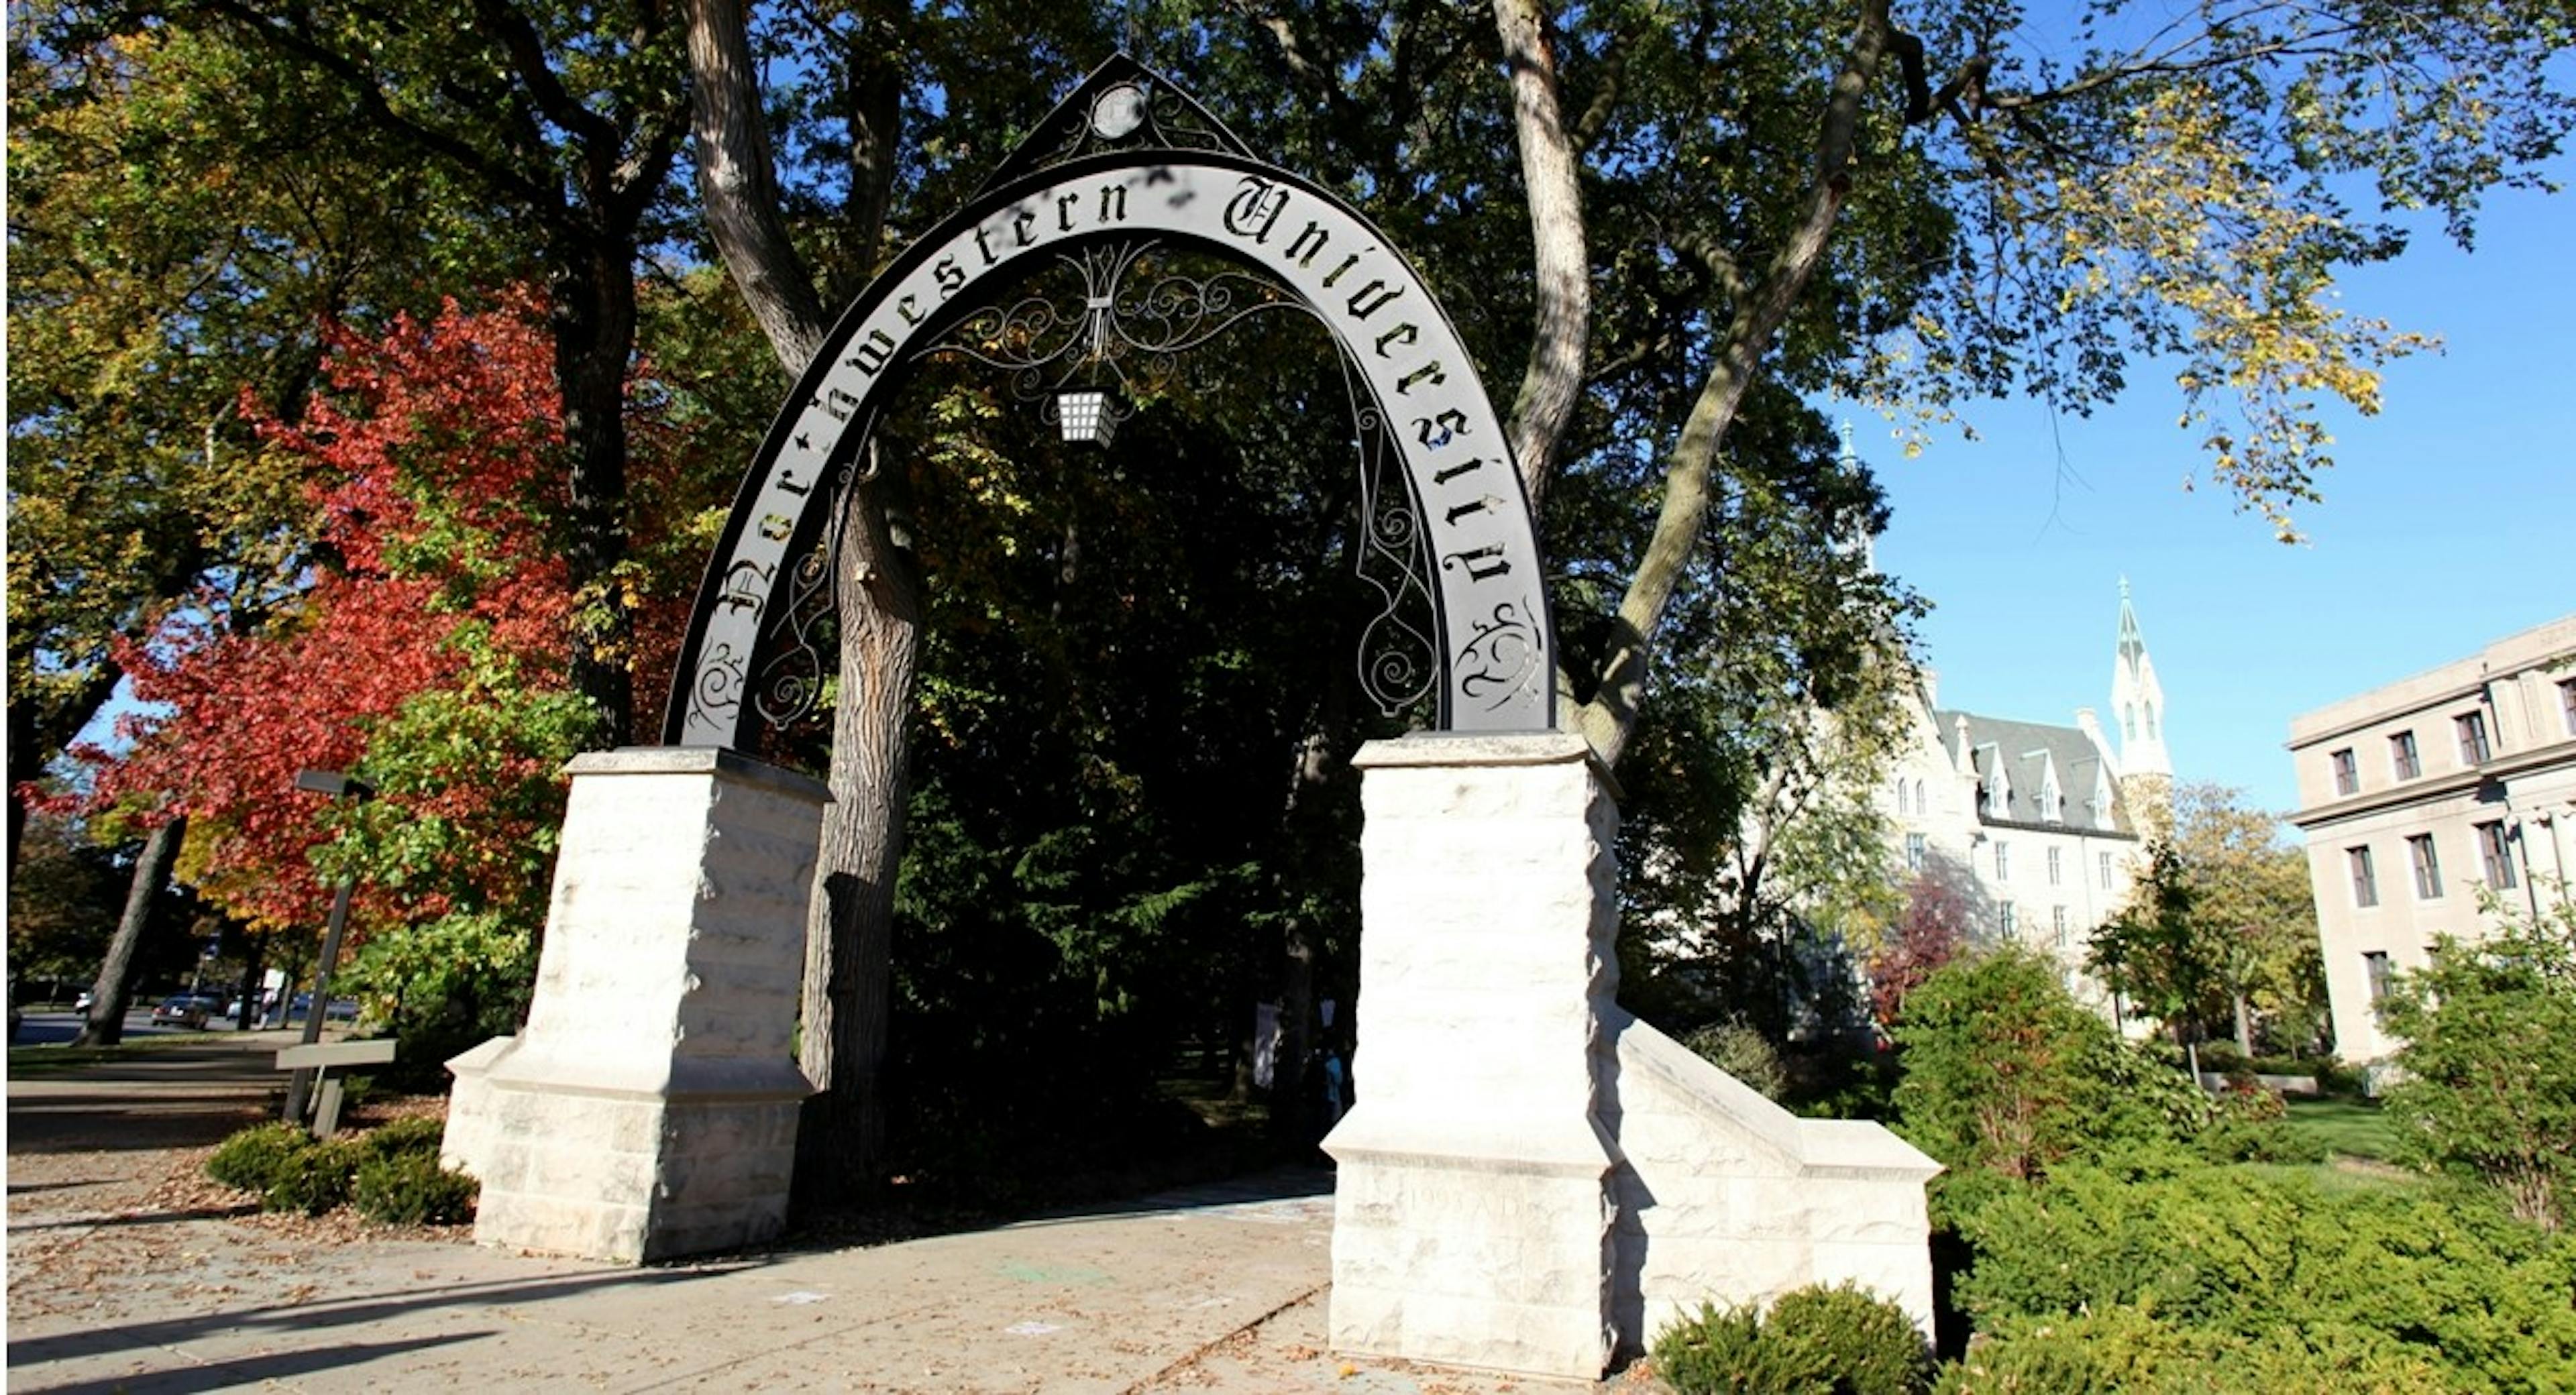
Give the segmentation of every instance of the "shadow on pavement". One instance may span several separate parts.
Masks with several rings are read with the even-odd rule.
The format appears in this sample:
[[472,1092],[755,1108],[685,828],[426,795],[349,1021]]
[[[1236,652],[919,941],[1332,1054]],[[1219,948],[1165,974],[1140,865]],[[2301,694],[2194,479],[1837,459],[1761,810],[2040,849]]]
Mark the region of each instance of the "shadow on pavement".
[[225,1219],[257,1214],[260,1209],[259,1205],[246,1203],[235,1206],[83,1217],[76,1216],[57,1220],[18,1222],[7,1226],[9,1234],[60,1229],[108,1228]]
[[[751,1267],[734,1264],[683,1270],[634,1270],[590,1271],[551,1279],[475,1282],[398,1291],[358,1298],[267,1306],[27,1338],[12,1337],[7,1346],[7,1365],[13,1370],[55,1361],[97,1357],[131,1349],[178,1346],[216,1332],[275,1330],[284,1333],[298,1333],[398,1319],[442,1307],[532,1303],[621,1286],[660,1286]],[[209,1385],[173,1385],[172,1390],[214,1388]],[[128,1390],[160,1389],[121,1381]],[[12,1378],[9,1389],[31,1388]]]
[[173,1370],[135,1374],[53,1386],[23,1387],[12,1381],[12,1389],[42,1389],[50,1395],[192,1395],[197,1392],[244,1387],[475,1340],[492,1335],[488,1330],[378,1343],[356,1343],[304,1351],[285,1352],[184,1366]]

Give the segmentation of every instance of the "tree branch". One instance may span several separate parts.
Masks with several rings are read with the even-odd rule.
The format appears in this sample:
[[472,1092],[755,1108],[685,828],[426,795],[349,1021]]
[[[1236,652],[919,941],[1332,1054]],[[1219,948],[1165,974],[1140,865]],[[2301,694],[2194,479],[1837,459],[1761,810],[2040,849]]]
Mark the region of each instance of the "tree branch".
[[808,270],[794,248],[785,223],[750,53],[743,0],[687,0],[687,44],[693,84],[694,151],[700,195],[712,236],[730,276],[791,377],[802,372],[825,338],[829,324]]
[[1797,221],[1753,294],[1740,301],[1721,348],[1667,460],[1665,499],[1644,554],[1622,600],[1595,698],[1578,713],[1578,727],[1605,764],[1614,766],[1634,733],[1651,663],[1654,637],[1706,525],[1717,454],[1769,349],[1823,255],[1850,186],[1858,126],[1866,93],[1883,65],[1889,44],[1888,0],[1865,0],[1848,55],[1835,78],[1819,126],[1814,172]]

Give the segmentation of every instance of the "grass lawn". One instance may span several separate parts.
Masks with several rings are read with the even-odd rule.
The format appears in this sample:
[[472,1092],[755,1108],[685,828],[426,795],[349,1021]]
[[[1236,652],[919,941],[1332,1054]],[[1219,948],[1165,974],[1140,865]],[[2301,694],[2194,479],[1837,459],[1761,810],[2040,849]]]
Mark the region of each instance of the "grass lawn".
[[2287,1115],[2282,1127],[2318,1141],[2336,1154],[2379,1161],[2389,1161],[2396,1151],[2397,1135],[2375,1100],[2291,1097],[2287,1101]]
[[62,1044],[11,1046],[8,1051],[8,1076],[16,1080],[68,1073],[87,1067],[127,1058],[133,1055],[177,1047],[202,1044],[211,1039],[211,1033],[176,1033],[129,1037],[113,1047],[74,1047]]

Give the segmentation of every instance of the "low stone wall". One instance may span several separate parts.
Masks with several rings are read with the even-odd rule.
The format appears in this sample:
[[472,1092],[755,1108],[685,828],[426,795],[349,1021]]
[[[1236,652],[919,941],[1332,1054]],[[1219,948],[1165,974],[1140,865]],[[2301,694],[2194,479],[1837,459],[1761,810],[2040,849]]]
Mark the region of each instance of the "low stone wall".
[[1924,1184],[1942,1169],[1929,1158],[1874,1122],[1799,1119],[1660,1032],[1622,1011],[1605,1012],[1596,1057],[1598,1114],[1620,1157],[1612,1175],[1616,1213],[1610,1302],[1618,1349],[1633,1356],[1662,1329],[1707,1302],[1725,1305],[1768,1301],[1803,1284],[1851,1282],[1898,1303],[1929,1337],[1934,1307]]
[[[2257,1074],[2252,1078],[2258,1086],[2277,1094],[2311,1096],[2320,1093],[2317,1082],[2313,1076]],[[2198,1077],[2203,1088],[2214,1093],[2223,1091],[2230,1085],[2229,1077],[2222,1073],[2204,1071]]]

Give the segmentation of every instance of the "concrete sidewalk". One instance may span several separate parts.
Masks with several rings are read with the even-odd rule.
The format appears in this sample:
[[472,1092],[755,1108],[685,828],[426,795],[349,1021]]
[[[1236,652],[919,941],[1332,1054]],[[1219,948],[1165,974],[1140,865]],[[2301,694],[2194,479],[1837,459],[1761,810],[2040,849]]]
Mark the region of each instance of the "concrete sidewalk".
[[[11,1392],[190,1392],[246,1387],[312,1392],[470,1388],[983,1392],[1294,1391],[1468,1395],[1555,1388],[1544,1382],[1334,1357],[1323,1349],[1331,1221],[1330,1176],[1292,1171],[991,1229],[866,1248],[782,1251],[691,1266],[627,1270],[452,1244],[366,1239],[298,1243],[254,1221],[152,1206],[144,1198],[176,1156],[147,1150],[20,1152],[21,1109],[61,1112],[39,1101],[110,1099],[131,1084],[57,1079],[12,1085],[7,1380]],[[144,1087],[138,1129],[169,1102],[170,1069]],[[211,1115],[241,1087],[200,1075]]]

